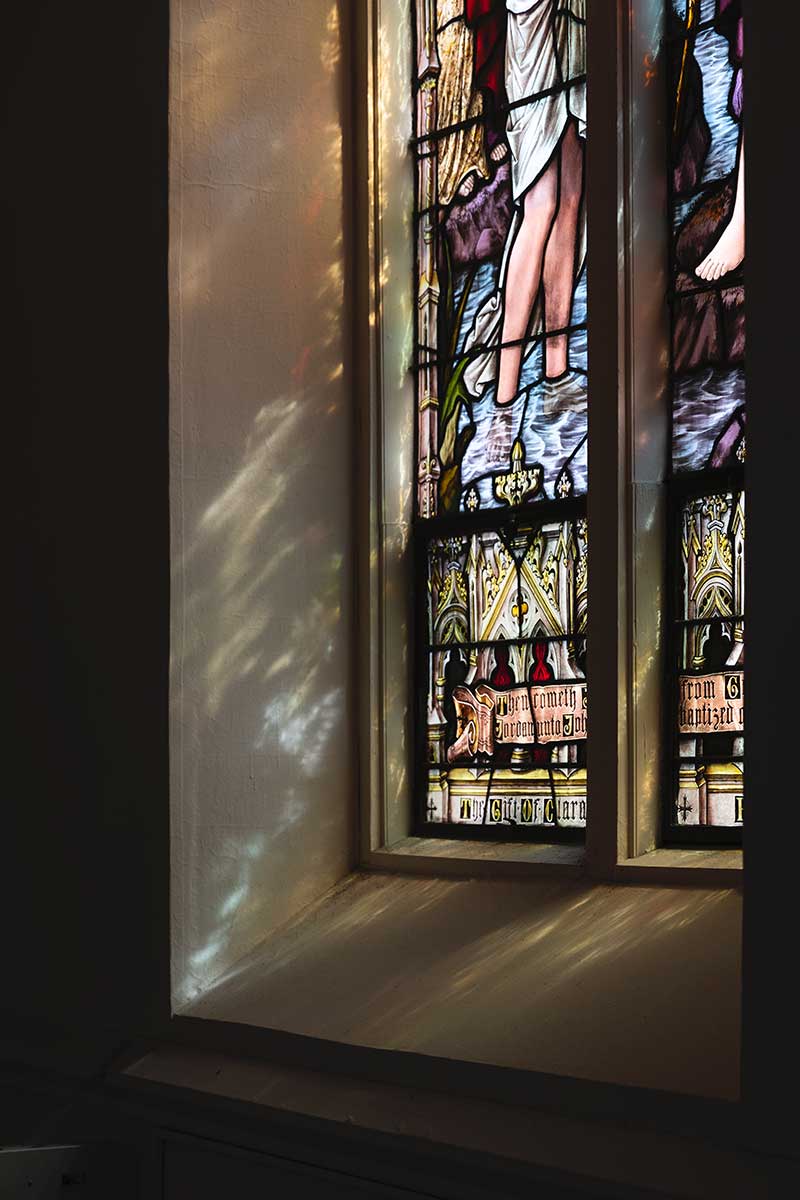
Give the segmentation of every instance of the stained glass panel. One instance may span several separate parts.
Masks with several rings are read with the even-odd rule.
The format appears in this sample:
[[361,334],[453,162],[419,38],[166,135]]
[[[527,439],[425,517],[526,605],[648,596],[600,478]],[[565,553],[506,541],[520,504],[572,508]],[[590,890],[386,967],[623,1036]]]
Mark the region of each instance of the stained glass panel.
[[745,396],[744,185],[744,44],[741,0],[666,0],[666,46],[670,105],[669,160],[672,346],[671,363],[672,390],[671,505],[673,513],[672,577],[673,597],[669,646],[672,698],[668,709],[670,765],[666,820],[667,837],[692,838],[705,826],[721,831],[741,827],[744,789],[744,617],[745,545],[744,467],[746,420]]
[[680,472],[727,466],[742,460],[745,430],[744,361],[745,325],[743,268],[744,248],[743,26],[740,0],[671,0],[667,8],[667,53],[671,105],[670,150],[673,410],[673,470]]
[[512,473],[514,503],[578,494],[586,490],[587,395],[584,152],[586,133],[585,0],[556,4],[554,0],[416,0],[416,105],[418,337],[418,512],[422,517],[503,507],[510,501],[495,485],[495,476]]
[[418,721],[420,824],[430,833],[468,825],[471,834],[490,827],[566,834],[586,821],[586,656],[587,324],[584,162],[586,133],[585,0],[415,0],[415,108],[417,334],[416,338],[418,623]]
[[419,726],[424,729],[427,782],[426,822],[455,824],[583,827],[586,815],[586,706],[587,526],[584,518],[539,522],[526,527],[492,528],[430,540],[427,546],[427,627],[425,711]]
[[744,753],[744,681],[745,498],[743,492],[722,491],[685,498],[681,506],[679,520],[679,547],[680,569],[676,582],[676,656],[677,755],[674,765],[673,822],[676,826],[699,825],[730,827],[742,824]]

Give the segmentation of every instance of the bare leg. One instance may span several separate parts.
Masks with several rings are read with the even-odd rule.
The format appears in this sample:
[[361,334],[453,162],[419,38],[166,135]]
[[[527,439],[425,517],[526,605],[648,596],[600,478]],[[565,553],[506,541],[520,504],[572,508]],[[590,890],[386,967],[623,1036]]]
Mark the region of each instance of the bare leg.
[[[545,246],[552,227],[556,209],[558,165],[555,157],[524,196],[522,221],[509,256],[506,274],[501,339],[502,343],[518,341],[524,338],[541,281]],[[507,405],[513,400],[518,386],[523,348],[522,344],[503,347],[500,352],[496,401],[497,405]]]
[[744,178],[745,172],[744,135],[742,134],[739,151],[735,197],[733,209],[729,222],[711,250],[695,269],[696,276],[706,281],[714,281],[739,266],[743,260],[745,251],[745,223]]
[[[571,121],[563,137],[560,149],[560,168],[558,208],[545,252],[543,274],[545,331],[564,329],[570,321],[575,281],[576,248],[583,179],[583,148],[575,123]],[[562,375],[568,370],[568,334],[564,333],[547,339],[545,345],[545,376],[552,379]]]

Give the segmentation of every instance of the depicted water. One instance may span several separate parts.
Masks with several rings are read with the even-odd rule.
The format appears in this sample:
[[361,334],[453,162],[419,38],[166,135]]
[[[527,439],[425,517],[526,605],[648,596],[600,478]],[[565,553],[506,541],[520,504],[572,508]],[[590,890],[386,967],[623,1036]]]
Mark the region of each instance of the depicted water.
[[[543,469],[543,485],[536,498],[553,498],[562,469],[568,467],[572,485],[571,495],[584,494],[587,486],[587,333],[583,327],[570,334],[570,375],[554,384],[543,379],[543,346],[541,337],[533,340],[522,365],[518,397],[513,404],[500,409],[494,404],[495,386],[491,385],[473,401],[472,416],[477,429],[462,460],[462,504],[473,483],[478,493],[481,508],[499,507],[493,491],[493,474],[509,468],[511,443],[517,435],[524,443],[527,467],[538,463]],[[458,354],[462,353],[476,313],[481,305],[495,290],[500,264],[487,262],[476,273],[466,305],[458,342]],[[586,273],[584,268],[576,285],[571,325],[586,325]],[[457,282],[455,304],[459,301],[465,278],[463,273]],[[459,423],[459,432],[469,423],[469,413],[462,411]]]
[[[587,330],[581,328],[570,334],[570,376],[556,386],[544,380],[542,339],[535,339],[523,362],[517,401],[501,410],[494,404],[494,384],[472,400],[472,417],[477,428],[462,461],[462,506],[472,484],[477,491],[481,508],[499,507],[493,491],[493,476],[509,467],[510,444],[517,435],[524,443],[527,467],[538,463],[543,469],[543,485],[536,498],[554,498],[563,468],[568,468],[573,495],[585,493],[587,486]],[[673,470],[696,470],[705,466],[718,436],[744,401],[744,373],[741,367],[710,367],[676,381],[673,414]],[[694,53],[703,75],[704,109],[712,136],[698,195],[673,207],[673,226],[677,229],[715,183],[727,177],[735,168],[740,129],[728,108],[733,71],[728,60],[728,42],[712,28],[706,28],[695,39]],[[457,341],[457,358],[462,355],[478,309],[495,290],[501,264],[495,261],[482,264],[472,280]],[[586,323],[586,272],[582,271],[576,289],[571,323],[581,325]],[[700,24],[712,21],[715,14],[715,0],[701,0]],[[458,305],[468,274],[463,270],[456,280],[454,306]],[[685,0],[672,0],[680,19],[685,19]],[[467,426],[471,415],[463,409],[459,420],[459,433]]]
[[[711,27],[702,31],[695,40],[694,54],[703,75],[703,95],[704,109],[711,135],[711,141],[701,180],[701,186],[705,187],[728,176],[735,167],[740,128],[729,111],[729,97],[733,74],[728,58],[729,49],[727,41]],[[673,222],[675,228],[679,227],[699,199],[695,197],[674,205]],[[704,0],[701,9],[701,23],[714,18],[715,0]],[[685,4],[673,0],[673,6],[682,20],[685,16]]]
[[674,391],[673,468],[675,472],[698,470],[705,467],[715,443],[735,413],[745,403],[745,384],[744,369],[740,366],[723,368],[711,366],[676,380]]
[[[710,366],[675,380],[673,400],[673,470],[677,472],[703,469],[706,465],[715,443],[735,413],[745,402],[744,369],[740,366]],[[710,129],[711,140],[700,183],[699,195],[673,205],[673,229],[678,230],[696,206],[704,201],[710,187],[729,176],[736,167],[740,128],[728,109],[733,76],[727,40],[710,27],[702,31],[695,40],[694,55],[702,72],[704,113]],[[700,24],[714,20],[716,8],[715,0],[701,0]],[[673,7],[680,18],[685,19],[686,7],[684,0],[673,0]]]

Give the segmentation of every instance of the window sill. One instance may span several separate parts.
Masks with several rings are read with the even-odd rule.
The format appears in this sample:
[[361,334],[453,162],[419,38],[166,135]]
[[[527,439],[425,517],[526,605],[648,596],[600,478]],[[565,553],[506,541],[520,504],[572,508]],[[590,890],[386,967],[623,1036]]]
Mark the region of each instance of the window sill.
[[461,839],[407,837],[366,855],[364,866],[372,870],[443,876],[481,876],[518,877],[553,874],[563,877],[580,877],[586,850],[582,845],[508,842],[489,842]]
[[672,884],[689,883],[697,886],[742,887],[743,851],[736,848],[722,849],[691,848],[687,849],[659,848],[637,857],[620,860],[613,873],[613,880],[620,882],[629,881]]
[[[585,846],[570,844],[487,842],[438,838],[407,837],[381,849],[366,853],[362,866],[367,870],[442,877],[462,877],[533,878],[546,876],[575,879],[597,874],[588,870]],[[743,858],[741,849],[693,848],[659,848],[640,856],[620,860],[607,876],[608,882],[660,883],[666,885],[690,884],[697,887],[741,887]]]
[[[582,879],[425,879],[372,872],[352,876],[257,948],[180,1014],[182,1018],[283,1033],[320,1045],[345,1044],[382,1057],[387,1050],[523,1073],[527,1079],[560,1077],[730,1100],[738,1097],[740,898],[722,882],[718,889],[603,883]],[[709,974],[709,946],[714,947],[714,970]]]

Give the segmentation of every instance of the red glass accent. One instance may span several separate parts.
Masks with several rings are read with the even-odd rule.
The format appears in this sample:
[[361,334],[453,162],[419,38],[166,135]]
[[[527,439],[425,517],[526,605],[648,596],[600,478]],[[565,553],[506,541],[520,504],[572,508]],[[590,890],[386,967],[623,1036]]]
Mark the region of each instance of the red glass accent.
[[553,671],[546,659],[546,652],[547,648],[546,643],[540,641],[536,641],[533,646],[535,662],[531,670],[530,677],[533,682],[548,682],[553,679]]
[[512,685],[516,682],[514,675],[509,663],[509,653],[508,648],[501,643],[498,643],[495,649],[495,666],[491,674],[489,682],[492,686],[499,687],[504,687]]

